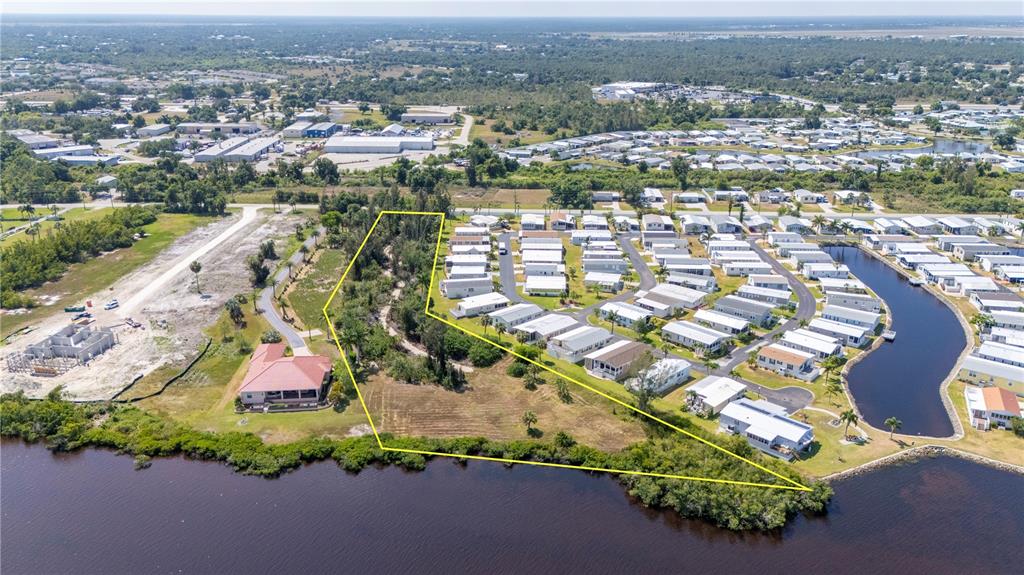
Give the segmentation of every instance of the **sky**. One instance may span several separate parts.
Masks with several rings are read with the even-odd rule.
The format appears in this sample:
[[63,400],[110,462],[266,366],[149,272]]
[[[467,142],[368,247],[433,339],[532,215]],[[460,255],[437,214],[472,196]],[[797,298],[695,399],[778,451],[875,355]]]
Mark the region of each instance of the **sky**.
[[991,16],[1024,17],[1024,3],[1020,0],[788,0],[661,0],[440,0],[105,0],[4,0],[0,5],[0,14],[88,14],[276,16],[453,17],[785,17],[820,18],[843,16]]

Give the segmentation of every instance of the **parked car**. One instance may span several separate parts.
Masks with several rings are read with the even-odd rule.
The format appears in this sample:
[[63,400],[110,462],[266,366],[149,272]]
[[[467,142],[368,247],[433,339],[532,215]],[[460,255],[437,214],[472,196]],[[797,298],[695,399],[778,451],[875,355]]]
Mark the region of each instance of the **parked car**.
[[119,303],[117,299],[114,299],[104,305],[104,309],[107,310],[111,310],[116,308],[119,307]]

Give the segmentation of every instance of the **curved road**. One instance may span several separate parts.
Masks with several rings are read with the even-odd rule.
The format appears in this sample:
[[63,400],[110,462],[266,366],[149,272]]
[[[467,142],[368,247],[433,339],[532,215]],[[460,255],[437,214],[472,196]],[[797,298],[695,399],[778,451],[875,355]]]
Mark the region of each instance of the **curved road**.
[[[289,273],[288,265],[282,265],[277,273],[273,275],[274,282],[262,290],[259,297],[259,304],[260,310],[271,327],[280,333],[292,349],[295,356],[308,356],[312,354],[303,338],[290,322],[285,321],[274,305],[274,293],[277,285],[283,284]],[[289,262],[297,268],[305,255],[298,249],[285,263]],[[311,249],[316,238],[311,236],[304,241],[303,245]],[[326,229],[320,228],[321,236]]]

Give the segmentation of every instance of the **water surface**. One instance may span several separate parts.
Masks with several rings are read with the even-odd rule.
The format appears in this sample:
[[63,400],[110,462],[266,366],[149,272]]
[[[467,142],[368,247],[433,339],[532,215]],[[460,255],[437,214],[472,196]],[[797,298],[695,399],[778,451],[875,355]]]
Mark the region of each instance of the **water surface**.
[[874,428],[885,429],[884,420],[893,415],[902,421],[901,433],[939,437],[952,436],[954,429],[940,397],[941,384],[954,367],[967,342],[957,317],[944,303],[925,289],[913,286],[901,275],[882,262],[854,247],[831,246],[824,249],[835,259],[847,265],[853,274],[885,300],[892,316],[892,328],[898,334],[894,342],[885,342],[852,367],[847,378],[850,390],[862,415]]
[[431,462],[423,473],[407,473],[395,468],[371,469],[350,476],[331,463],[315,464],[273,480],[240,476],[221,465],[174,458],[155,460],[151,469],[134,472],[131,459],[98,449],[54,457],[42,447],[3,443],[0,569],[6,575],[26,573],[503,573],[848,573],[1012,573],[1024,562],[1020,536],[1024,529],[1024,477],[945,457],[884,470],[839,482],[829,516],[798,519],[787,529],[771,534],[737,534],[634,505],[613,478],[572,471],[471,462],[465,468],[447,460]]

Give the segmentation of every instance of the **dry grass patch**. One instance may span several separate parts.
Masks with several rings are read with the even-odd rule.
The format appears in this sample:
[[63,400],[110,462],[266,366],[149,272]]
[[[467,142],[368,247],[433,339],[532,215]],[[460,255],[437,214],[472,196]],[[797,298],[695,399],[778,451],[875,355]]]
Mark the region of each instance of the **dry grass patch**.
[[645,438],[643,426],[621,407],[613,411],[613,403],[571,384],[572,403],[565,403],[560,400],[552,376],[544,374],[549,383],[533,391],[525,389],[522,380],[506,375],[505,371],[512,360],[507,358],[490,368],[467,374],[469,385],[467,391],[455,392],[431,385],[411,385],[399,383],[382,374],[373,375],[361,389],[378,430],[400,436],[419,436],[443,438],[477,436],[504,441],[530,438],[521,420],[525,410],[534,412],[538,419],[536,427],[542,431],[544,438],[549,438],[559,431],[569,433],[582,443],[606,451],[616,451]]

